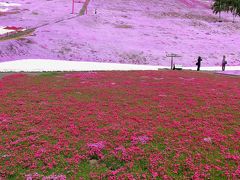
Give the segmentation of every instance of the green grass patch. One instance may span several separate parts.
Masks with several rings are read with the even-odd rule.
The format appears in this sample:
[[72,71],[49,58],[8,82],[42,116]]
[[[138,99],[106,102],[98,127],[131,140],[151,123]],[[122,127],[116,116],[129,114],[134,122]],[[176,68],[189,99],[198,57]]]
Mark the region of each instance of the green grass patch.
[[40,73],[39,76],[42,77],[51,77],[55,76],[59,74],[58,72],[42,72],[44,73]]
[[104,160],[102,163],[105,164],[108,169],[112,170],[116,170],[124,166],[125,166],[126,162],[123,161],[116,158],[112,156],[109,156],[111,157],[108,157],[105,159]]

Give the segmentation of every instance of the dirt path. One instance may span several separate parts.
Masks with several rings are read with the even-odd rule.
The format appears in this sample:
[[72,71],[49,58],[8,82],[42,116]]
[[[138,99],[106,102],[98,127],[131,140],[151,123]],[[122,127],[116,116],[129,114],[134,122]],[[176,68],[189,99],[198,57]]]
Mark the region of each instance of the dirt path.
[[5,37],[1,37],[0,40],[0,42],[3,41],[16,39],[21,38],[25,36],[27,36],[34,32],[36,30],[34,29],[29,29],[25,31],[22,31],[9,35]]
[[78,15],[72,16],[73,17],[69,17],[62,19],[56,20],[56,21],[43,24],[32,28],[22,32],[18,32],[14,34],[4,37],[0,37],[0,41],[4,41],[9,40],[21,38],[25,36],[29,35],[35,31],[35,30],[40,28],[43,27],[50,25],[59,23],[65,21],[73,19],[84,15],[90,2],[90,0],[86,0],[83,5]]

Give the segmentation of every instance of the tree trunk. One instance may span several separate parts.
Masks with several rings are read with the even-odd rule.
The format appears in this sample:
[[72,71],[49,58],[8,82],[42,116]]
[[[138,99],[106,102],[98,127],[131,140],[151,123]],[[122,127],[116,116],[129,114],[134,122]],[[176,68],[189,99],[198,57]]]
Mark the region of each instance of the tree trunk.
[[219,12],[219,22],[221,22],[221,12]]
[[233,24],[235,21],[235,17],[236,17],[235,13],[233,13]]

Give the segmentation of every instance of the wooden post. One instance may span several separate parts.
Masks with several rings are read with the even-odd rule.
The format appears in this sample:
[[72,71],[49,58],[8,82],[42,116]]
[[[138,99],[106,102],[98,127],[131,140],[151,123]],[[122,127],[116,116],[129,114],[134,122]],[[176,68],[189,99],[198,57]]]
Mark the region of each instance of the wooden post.
[[170,54],[167,54],[166,57],[170,57],[171,59],[171,70],[174,68],[173,65],[174,64],[173,59],[175,57],[182,57],[176,54],[172,54],[174,53]]
[[74,14],[74,0],[72,0],[72,14]]

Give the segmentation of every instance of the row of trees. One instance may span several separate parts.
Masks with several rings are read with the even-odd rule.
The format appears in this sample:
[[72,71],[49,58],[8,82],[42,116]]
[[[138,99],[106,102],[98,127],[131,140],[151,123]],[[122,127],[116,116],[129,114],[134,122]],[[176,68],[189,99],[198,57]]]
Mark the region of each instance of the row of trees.
[[215,14],[219,14],[219,18],[221,19],[221,12],[231,12],[233,16],[233,23],[235,20],[236,16],[240,16],[240,0],[214,0],[213,6],[212,7],[213,11]]

